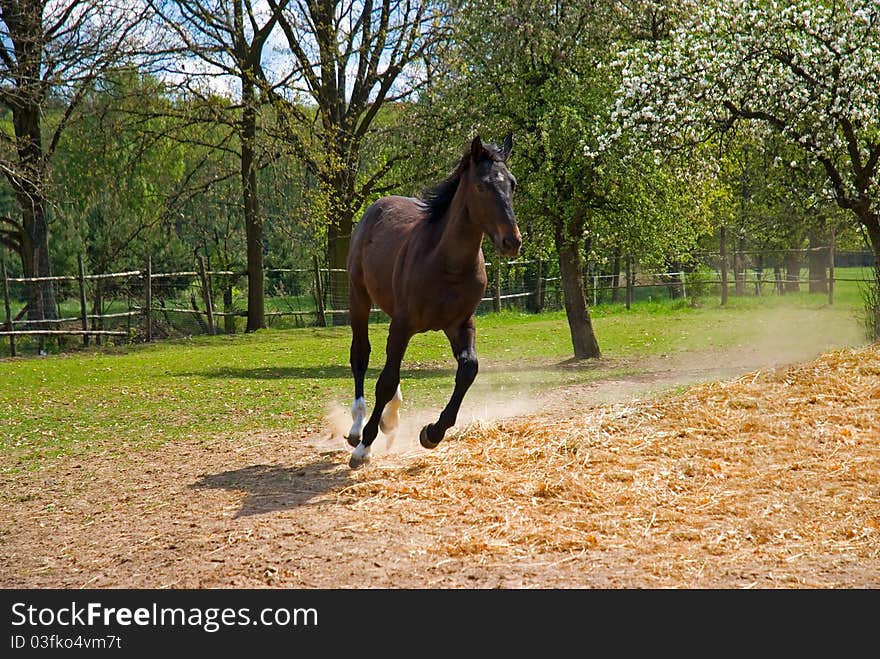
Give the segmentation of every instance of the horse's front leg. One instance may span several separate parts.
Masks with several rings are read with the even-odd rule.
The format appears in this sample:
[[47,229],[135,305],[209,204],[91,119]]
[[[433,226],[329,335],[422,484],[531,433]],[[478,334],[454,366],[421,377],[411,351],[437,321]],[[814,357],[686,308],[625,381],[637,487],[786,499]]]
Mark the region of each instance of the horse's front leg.
[[367,409],[364,393],[364,382],[370,355],[370,345],[367,333],[366,322],[357,325],[352,321],[353,335],[350,355],[350,362],[354,380],[354,401],[351,408],[353,422],[349,433],[346,439],[351,446],[357,446],[360,440]]
[[455,424],[459,410],[465,395],[478,374],[478,361],[475,349],[475,323],[472,315],[461,327],[445,330],[458,364],[453,392],[447,405],[441,413],[437,422],[423,427],[420,433],[420,442],[423,447],[431,449],[435,448],[443,438],[447,430]]
[[351,277],[349,292],[350,323],[352,334],[350,353],[350,364],[354,380],[354,400],[351,409],[353,423],[346,439],[351,446],[355,447],[359,443],[366,414],[367,407],[364,395],[364,383],[371,350],[368,325],[371,302],[370,298],[362,282],[362,273],[358,277]]
[[349,466],[354,469],[359,468],[370,459],[371,445],[378,434],[382,413],[386,406],[392,399],[398,390],[400,379],[400,368],[405,351],[411,336],[406,324],[392,320],[386,345],[386,362],[376,384],[375,395],[375,404],[369,419],[363,428],[360,442],[355,448],[350,457]]

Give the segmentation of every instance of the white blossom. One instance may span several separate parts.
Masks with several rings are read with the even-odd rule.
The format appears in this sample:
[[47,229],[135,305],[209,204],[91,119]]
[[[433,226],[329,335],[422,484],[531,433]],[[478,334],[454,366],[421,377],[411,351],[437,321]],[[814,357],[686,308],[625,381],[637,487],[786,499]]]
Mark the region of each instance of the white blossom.
[[[779,3],[762,0],[709,0],[695,5],[685,21],[672,32],[668,42],[651,43],[619,53],[621,81],[612,117],[614,122],[599,145],[618,139],[623,131],[649,145],[659,141],[698,142],[733,118],[750,122],[757,131],[780,132],[807,153],[840,172],[845,193],[855,199],[861,195],[872,200],[875,214],[880,196],[876,173],[871,171],[869,189],[852,172],[869,162],[869,154],[876,151],[880,142],[880,1],[856,0],[845,3],[828,3],[804,0]],[[861,160],[854,166],[853,153]]]

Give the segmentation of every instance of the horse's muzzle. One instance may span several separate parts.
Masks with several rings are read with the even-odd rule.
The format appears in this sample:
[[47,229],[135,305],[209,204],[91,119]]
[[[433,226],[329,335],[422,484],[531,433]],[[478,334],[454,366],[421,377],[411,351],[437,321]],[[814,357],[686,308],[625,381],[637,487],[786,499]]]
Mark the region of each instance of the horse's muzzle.
[[510,235],[502,238],[500,242],[496,241],[496,246],[501,255],[512,258],[518,256],[522,245],[522,238],[518,235]]

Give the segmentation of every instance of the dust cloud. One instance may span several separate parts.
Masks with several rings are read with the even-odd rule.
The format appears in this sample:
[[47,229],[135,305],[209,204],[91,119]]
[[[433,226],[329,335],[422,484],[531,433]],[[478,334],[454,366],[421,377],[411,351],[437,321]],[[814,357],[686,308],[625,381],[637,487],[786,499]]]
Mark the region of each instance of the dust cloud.
[[[533,373],[523,372],[518,384],[511,384],[510,372],[522,372],[522,364],[493,363],[482,358],[480,374],[464,401],[456,424],[446,436],[473,423],[492,423],[507,418],[539,413],[554,414],[575,414],[598,405],[624,403],[705,382],[735,378],[756,371],[768,370],[811,360],[830,350],[863,346],[867,343],[858,317],[847,318],[837,315],[832,318],[822,309],[769,310],[756,319],[748,337],[739,344],[637,357],[613,357],[576,364],[549,361],[534,364]],[[417,439],[423,425],[437,421],[442,405],[424,409],[407,399],[406,380],[401,383],[404,399],[400,414],[400,425],[391,437],[380,433],[373,445],[373,456],[424,452]],[[345,439],[352,422],[348,406],[333,402],[325,415],[325,437],[317,443],[327,450],[350,450]],[[562,380],[563,368],[570,376],[572,370],[590,369],[589,377],[579,384],[553,385],[554,380]],[[454,364],[450,363],[450,374],[454,373]],[[711,347],[711,337],[706,337]]]
[[[542,404],[535,398],[529,399],[524,391],[512,397],[498,398],[490,394],[472,390],[463,403],[455,426],[447,432],[447,437],[456,430],[477,422],[490,422],[537,412]],[[437,421],[443,406],[427,409],[407,408],[406,393],[404,389],[404,404],[400,411],[400,422],[397,429],[389,435],[380,432],[372,446],[372,455],[405,454],[423,452],[418,437],[423,426]],[[352,421],[349,409],[338,403],[331,403],[325,416],[325,426],[329,435],[315,444],[325,450],[350,449],[345,439],[351,427]],[[373,413],[368,399],[368,414]],[[405,388],[405,382],[401,382],[401,389]]]

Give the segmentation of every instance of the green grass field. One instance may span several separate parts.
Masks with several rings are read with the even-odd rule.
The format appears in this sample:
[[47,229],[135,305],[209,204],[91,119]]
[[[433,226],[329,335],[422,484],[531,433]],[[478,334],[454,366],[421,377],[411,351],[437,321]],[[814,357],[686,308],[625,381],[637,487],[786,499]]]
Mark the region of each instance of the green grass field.
[[[33,467],[60,454],[152,446],[182,438],[202,439],[264,431],[301,429],[319,424],[331,403],[347,408],[353,393],[348,361],[350,331],[343,327],[260,331],[256,333],[174,340],[148,345],[82,350],[66,354],[0,360],[0,441],[4,470]],[[638,371],[638,357],[756,345],[768,339],[796,341],[804,332],[821,332],[830,346],[864,343],[859,317],[862,303],[857,284],[839,286],[833,307],[824,295],[796,295],[734,298],[722,309],[715,298],[706,298],[694,306],[688,301],[639,302],[629,312],[622,305],[597,307],[591,311],[604,362],[624,372]],[[609,375],[609,370],[595,369],[595,362],[570,365],[571,344],[564,312],[534,314],[504,312],[479,316],[477,347],[482,367],[477,383],[503,391],[506,387],[539,391]],[[446,402],[454,381],[454,365],[443,333],[418,334],[410,344],[403,366],[405,409],[409,406],[439,407]],[[387,324],[371,325],[372,359],[367,382],[368,404],[383,360]]]

